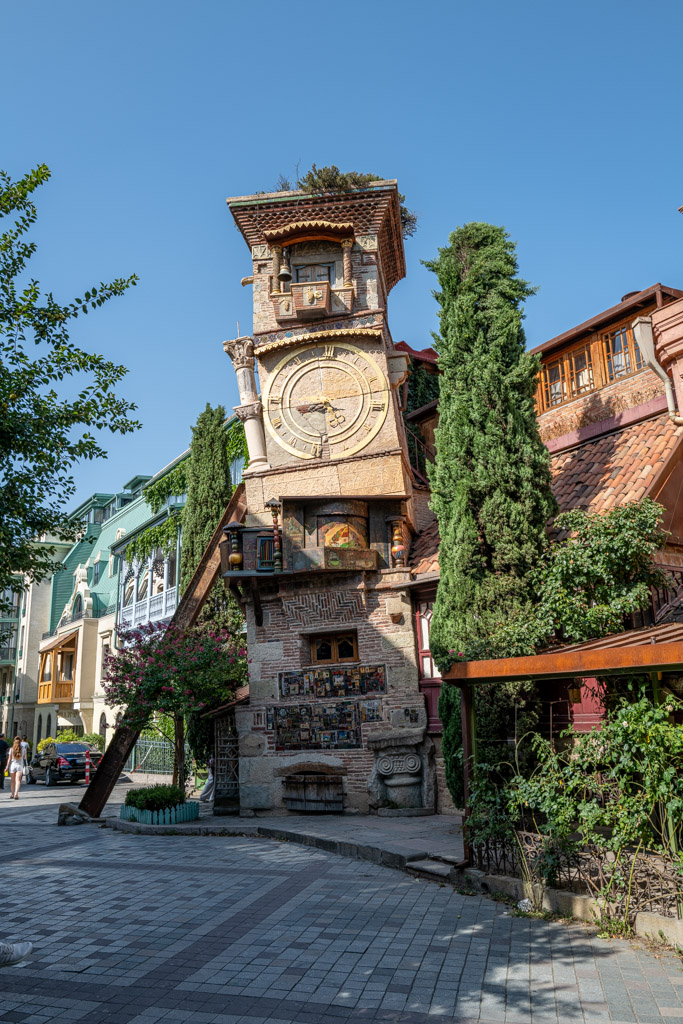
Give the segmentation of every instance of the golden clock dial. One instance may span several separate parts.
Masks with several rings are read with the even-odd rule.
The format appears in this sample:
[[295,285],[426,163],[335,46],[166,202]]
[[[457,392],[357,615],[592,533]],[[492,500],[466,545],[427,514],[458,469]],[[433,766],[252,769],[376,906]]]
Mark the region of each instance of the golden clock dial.
[[264,389],[263,397],[264,421],[269,433],[280,446],[291,454],[302,459],[318,458],[328,454],[330,458],[340,458],[355,454],[367,445],[382,427],[389,407],[389,389],[386,378],[376,362],[360,348],[344,342],[330,342],[300,347],[289,352],[275,367]]

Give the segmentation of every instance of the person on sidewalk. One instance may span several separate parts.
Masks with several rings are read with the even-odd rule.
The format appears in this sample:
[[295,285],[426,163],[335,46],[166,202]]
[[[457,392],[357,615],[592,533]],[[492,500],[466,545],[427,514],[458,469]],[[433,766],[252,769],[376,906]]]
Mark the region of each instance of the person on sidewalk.
[[33,947],[31,942],[7,943],[0,940],[0,968],[11,966],[20,962],[27,958],[32,951]]
[[199,798],[201,802],[210,802],[214,800],[215,782],[215,759],[212,754],[209,759],[208,766],[208,778]]
[[4,784],[7,758],[10,747],[5,738],[4,732],[0,732],[0,790],[4,790]]
[[28,766],[30,758],[30,746],[28,742],[27,735],[23,734],[21,742],[21,747],[25,765]]
[[17,736],[14,740],[11,748],[7,756],[6,766],[10,776],[11,786],[10,799],[19,799],[19,790],[23,775],[24,761],[19,737]]

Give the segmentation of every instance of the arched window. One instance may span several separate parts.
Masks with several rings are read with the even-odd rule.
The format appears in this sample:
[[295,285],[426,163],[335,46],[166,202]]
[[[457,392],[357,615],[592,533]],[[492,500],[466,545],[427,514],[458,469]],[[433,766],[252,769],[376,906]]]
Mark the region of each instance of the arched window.
[[103,711],[100,717],[99,728],[99,734],[105,739],[108,726],[107,723],[106,715]]
[[39,715],[38,718],[37,730],[36,741],[36,745],[40,742],[42,738],[42,715]]
[[74,600],[73,604],[72,613],[72,617],[75,618],[81,617],[83,613],[83,604],[82,597],[79,593]]
[[46,724],[46,736],[52,736],[52,721],[51,714],[48,714]]
[[138,601],[146,599],[149,585],[149,573],[146,567],[140,574],[138,581]]
[[125,585],[123,601],[124,607],[127,607],[131,605],[133,601],[134,589],[134,582],[133,578],[130,578]]

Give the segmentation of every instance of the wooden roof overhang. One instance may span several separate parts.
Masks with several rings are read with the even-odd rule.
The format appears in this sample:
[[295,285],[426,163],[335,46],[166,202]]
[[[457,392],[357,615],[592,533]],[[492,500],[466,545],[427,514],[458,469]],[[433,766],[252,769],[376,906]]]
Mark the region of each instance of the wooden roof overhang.
[[562,678],[588,677],[676,671],[683,670],[683,623],[671,623],[646,629],[628,631],[577,645],[568,645],[560,649],[531,656],[475,661],[457,662],[443,674],[443,680],[454,684],[502,682],[530,679],[541,681]]
[[612,321],[628,316],[635,317],[642,308],[656,302],[658,307],[668,301],[683,297],[683,291],[658,283],[643,290],[630,293],[623,298],[621,302],[563,333],[529,350],[532,355],[544,355],[572,342],[577,341],[585,335],[590,334]]

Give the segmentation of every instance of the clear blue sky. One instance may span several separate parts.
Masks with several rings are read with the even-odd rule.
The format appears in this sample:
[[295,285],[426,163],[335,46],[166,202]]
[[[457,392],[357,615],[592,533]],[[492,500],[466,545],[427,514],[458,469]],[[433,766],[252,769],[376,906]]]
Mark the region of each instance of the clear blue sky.
[[100,281],[137,272],[139,287],[85,318],[71,337],[130,368],[121,390],[138,404],[144,430],[124,438],[105,436],[109,460],[77,467],[78,501],[95,491],[114,491],[136,473],[154,473],[188,445],[191,425],[207,401],[231,408],[237,401],[234,375],[220,342],[250,328],[250,292],[239,279],[250,272],[249,252],[226,209],[224,197],[273,188],[278,176],[326,163],[396,178],[420,220],[418,233],[406,243],[408,277],[391,293],[390,314],[394,337],[425,348],[436,323],[432,276],[421,265],[458,225],[473,219],[503,224],[517,241],[521,273],[541,290],[527,305],[527,343],[535,345],[617,302],[624,293],[659,282],[682,288],[683,175],[681,43],[683,8],[678,0],[649,6],[629,0],[429,2],[239,3],[222,0],[122,0],[107,4],[26,0],[2,6],[4,89],[0,165],[16,176],[41,161],[50,165],[53,180],[38,192],[39,215],[34,273],[65,302]]

